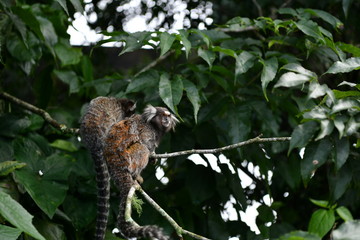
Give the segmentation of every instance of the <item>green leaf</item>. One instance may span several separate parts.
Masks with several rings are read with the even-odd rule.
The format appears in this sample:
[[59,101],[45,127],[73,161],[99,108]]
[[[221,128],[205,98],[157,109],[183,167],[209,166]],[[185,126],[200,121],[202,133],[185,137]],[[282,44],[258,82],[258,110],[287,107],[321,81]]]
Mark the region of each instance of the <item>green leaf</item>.
[[159,74],[157,71],[151,70],[140,74],[133,79],[131,81],[127,87],[126,92],[127,93],[139,92],[140,91],[147,88],[153,88],[157,87],[159,80]]
[[56,0],[59,4],[64,10],[69,17],[69,14],[67,6],[66,0]]
[[320,200],[310,199],[311,202],[317,206],[324,208],[330,208],[330,205],[329,201],[324,200]]
[[5,176],[12,172],[16,169],[22,168],[23,167],[27,165],[25,163],[21,163],[16,161],[3,161],[5,162],[0,162],[0,176]]
[[328,86],[325,84],[322,85],[315,81],[311,82],[310,81],[309,89],[308,98],[317,98],[325,95],[329,90]]
[[60,139],[55,140],[52,144],[51,142],[50,146],[63,150],[71,152],[74,152],[78,150],[76,146],[71,142]]
[[162,32],[160,35],[160,44],[161,52],[160,56],[164,55],[164,54],[170,50],[173,43],[175,39],[175,35],[170,34],[167,32]]
[[325,163],[330,153],[331,148],[331,142],[326,138],[312,144],[306,146],[304,157],[302,161],[301,162],[301,173],[304,183],[307,184],[315,170]]
[[335,113],[345,110],[350,110],[352,108],[358,108],[360,107],[360,103],[358,101],[350,99],[340,99],[333,107],[331,112],[332,114]]
[[314,121],[310,121],[303,124],[298,125],[293,131],[291,137],[288,153],[288,156],[294,148],[300,148],[305,147],[318,129],[318,124]]
[[184,88],[187,94],[187,97],[192,104],[192,105],[194,109],[194,115],[195,121],[197,124],[197,115],[200,108],[201,102],[198,90],[196,87],[196,85],[186,79],[183,79],[183,82]]
[[134,51],[139,49],[143,47],[148,40],[150,40],[151,34],[151,32],[145,31],[143,32],[141,32],[129,33],[129,36],[125,37],[124,41],[126,43],[119,55],[121,55],[125,53]]
[[28,138],[19,138],[14,141],[13,146],[14,144],[15,159],[20,162],[25,162],[27,166],[19,170],[15,171],[15,177],[17,182],[21,183],[32,198],[41,209],[51,218],[54,214],[57,208],[64,200],[68,188],[67,179],[71,170],[71,159],[69,155],[64,155],[57,153],[47,156],[40,145]]
[[54,50],[57,56],[60,60],[61,62],[61,66],[65,66],[78,64],[80,61],[82,54],[81,49],[79,48],[74,48],[69,45],[70,44],[65,44],[61,42],[59,42],[54,46]]
[[171,83],[169,79],[169,75],[166,73],[165,73],[160,76],[159,87],[159,94],[164,103],[172,110],[170,111],[176,112],[174,106],[172,92]]
[[280,237],[278,240],[321,240],[321,238],[314,234],[302,231],[293,231],[295,232],[288,233]]
[[338,99],[350,97],[360,97],[360,91],[342,91],[334,89],[335,90],[332,90],[337,100]]
[[32,222],[33,216],[28,213],[18,202],[13,199],[7,194],[4,192],[0,191],[0,215],[13,225],[17,227],[19,230],[24,232],[37,239],[41,240],[45,240],[45,239],[36,229],[32,224]]
[[344,207],[346,206],[342,206],[335,209],[335,210],[338,215],[345,221],[350,221],[354,220],[352,215],[348,208]]
[[266,89],[269,83],[274,80],[275,77],[278,69],[278,61],[276,57],[271,57],[273,58],[268,59],[263,62],[264,67],[263,68],[261,76],[261,80],[263,93],[266,99],[267,100],[268,100],[266,92]]
[[0,227],[0,240],[17,240],[22,231],[19,229],[6,226],[1,224]]
[[27,29],[25,23],[16,15],[12,13],[9,12],[7,13],[11,20],[11,21],[14,25],[20,34],[21,37],[23,42],[26,47],[27,48],[28,48],[27,41]]
[[73,71],[55,70],[53,71],[57,78],[58,78],[63,82],[69,85],[69,94],[76,93],[79,91],[79,82],[77,74]]
[[182,77],[180,75],[176,75],[172,81],[171,80],[171,85],[173,100],[174,105],[177,106],[180,102],[182,98],[184,88],[183,86]]
[[315,38],[315,40],[325,43],[325,41],[320,29],[317,23],[311,20],[300,20],[300,21],[295,23],[295,24],[299,30],[300,30],[305,34],[314,38]]
[[339,170],[345,163],[349,156],[350,152],[350,148],[349,139],[345,138],[340,138],[342,139],[335,139],[335,152],[336,150],[335,159],[335,165],[337,170]]
[[336,240],[358,240],[360,235],[360,222],[359,220],[355,220],[353,221],[348,221],[344,223],[337,229],[332,232],[333,239]]
[[276,88],[279,87],[293,87],[304,84],[305,83],[309,81],[310,81],[311,78],[309,76],[292,72],[287,72],[282,75],[279,80],[275,85],[274,87]]
[[337,18],[327,12],[321,10],[311,9],[305,9],[304,11],[309,13],[315,16],[319,17],[330,24],[335,28],[341,28],[342,25],[343,27],[343,23]]
[[220,46],[214,46],[211,50],[215,52],[219,52],[225,54],[234,58],[238,57],[237,56],[235,51],[231,49],[219,47]]
[[89,57],[87,56],[83,56],[81,62],[81,67],[85,82],[89,82],[93,81],[93,66],[91,61]]
[[80,0],[70,0],[70,1],[74,7],[77,12],[83,13],[84,11],[83,7]]
[[319,209],[313,213],[309,223],[308,231],[311,233],[314,233],[321,237],[323,237],[330,231],[333,226],[335,222],[335,217],[334,210],[330,209],[331,210]]
[[290,71],[304,75],[305,75],[311,78],[315,78],[317,77],[316,73],[313,72],[309,70],[304,68],[304,67],[297,63],[290,63],[281,67],[281,70],[286,70]]
[[181,29],[180,31],[179,29],[180,37],[181,41],[185,49],[186,55],[187,59],[191,50],[191,43],[188,39],[188,32],[184,31],[186,30]]
[[214,61],[216,58],[216,56],[214,52],[207,50],[205,50],[201,48],[199,48],[198,51],[198,55],[204,60],[208,63],[210,70],[212,67],[212,65]]
[[319,140],[331,134],[334,128],[334,122],[327,119],[322,119],[320,123],[320,132],[316,138],[315,137],[315,141]]
[[245,73],[246,72],[254,65],[256,57],[252,54],[246,51],[242,51],[241,54],[236,57],[235,74],[236,78],[237,77],[241,74]]
[[360,57],[353,57],[347,59],[343,62],[339,61],[335,62],[325,73],[326,74],[331,73],[329,74],[345,73],[360,69]]
[[47,44],[50,46],[54,46],[58,41],[58,36],[51,21],[50,21],[46,18],[44,18],[40,16],[36,16],[37,19],[40,25],[40,30],[45,40],[46,44]]

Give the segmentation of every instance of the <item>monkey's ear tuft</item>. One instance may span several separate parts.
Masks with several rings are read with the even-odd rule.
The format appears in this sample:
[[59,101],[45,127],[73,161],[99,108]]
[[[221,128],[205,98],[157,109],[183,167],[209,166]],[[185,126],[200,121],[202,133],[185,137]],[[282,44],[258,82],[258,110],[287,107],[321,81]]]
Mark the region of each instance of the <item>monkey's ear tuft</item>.
[[134,102],[132,108],[131,106],[130,111],[135,111],[137,102]]
[[156,108],[149,104],[144,110],[143,117],[144,115],[144,120],[147,122],[151,121],[151,119],[153,119],[156,115],[157,111]]

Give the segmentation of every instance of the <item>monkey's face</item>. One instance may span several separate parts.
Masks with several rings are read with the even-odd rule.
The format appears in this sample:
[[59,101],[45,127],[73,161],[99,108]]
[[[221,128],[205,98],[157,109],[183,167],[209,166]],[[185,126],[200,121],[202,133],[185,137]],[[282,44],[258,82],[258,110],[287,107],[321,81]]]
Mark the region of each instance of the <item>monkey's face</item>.
[[159,131],[167,132],[174,128],[176,124],[178,121],[176,117],[172,114],[165,108],[159,107],[154,107],[150,105],[145,109],[145,113],[147,121],[151,122],[151,123],[155,128],[161,130]]

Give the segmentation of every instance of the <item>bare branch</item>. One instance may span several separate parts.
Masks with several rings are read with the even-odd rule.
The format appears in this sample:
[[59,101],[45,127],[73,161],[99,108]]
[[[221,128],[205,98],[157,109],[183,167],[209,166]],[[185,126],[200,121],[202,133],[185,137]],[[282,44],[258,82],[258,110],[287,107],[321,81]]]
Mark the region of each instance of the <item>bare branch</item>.
[[258,11],[259,16],[263,16],[262,8],[261,7],[257,1],[256,0],[252,0]]
[[191,232],[186,230],[179,226],[173,218],[165,212],[165,210],[160,207],[141,187],[139,184],[136,184],[136,190],[138,190],[149,204],[152,205],[153,208],[159,212],[159,214],[163,216],[174,228],[176,232],[180,239],[184,239],[182,237],[183,234],[193,237],[194,239],[203,240],[211,240],[207,238]]
[[0,98],[2,98],[18,105],[32,112],[41,116],[47,122],[55,128],[59,130],[63,133],[76,134],[78,134],[79,130],[80,129],[74,128],[69,128],[65,125],[63,124],[59,124],[56,120],[51,117],[49,113],[44,110],[37,107],[19,99],[5,92],[1,92],[0,94]]
[[149,64],[142,69],[134,75],[134,78],[141,74],[142,73],[150,69],[158,64],[164,60],[168,57],[174,52],[172,51],[170,51],[168,52],[162,56],[161,56],[154,61]]
[[261,136],[259,136],[245,141],[234,144],[219,148],[211,149],[197,149],[182,151],[164,154],[152,154],[151,157],[154,158],[166,158],[179,156],[183,155],[200,154],[212,154],[241,147],[245,145],[246,145],[254,143],[271,142],[290,141],[292,137],[283,137],[265,138],[261,138]]
[[217,31],[228,32],[233,32],[238,33],[250,31],[258,30],[258,28],[254,26],[247,26],[249,27],[238,28],[234,29],[230,27],[231,28],[216,28]]

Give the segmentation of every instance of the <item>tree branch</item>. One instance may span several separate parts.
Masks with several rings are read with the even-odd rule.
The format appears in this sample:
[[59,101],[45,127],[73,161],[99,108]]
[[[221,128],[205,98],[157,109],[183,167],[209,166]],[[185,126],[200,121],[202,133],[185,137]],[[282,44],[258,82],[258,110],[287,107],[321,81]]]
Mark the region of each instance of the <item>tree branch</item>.
[[78,134],[79,130],[80,129],[74,128],[69,128],[65,125],[63,124],[59,124],[56,120],[51,117],[49,113],[44,110],[37,107],[21,100],[5,92],[0,92],[0,98],[2,98],[18,105],[36,114],[41,116],[47,122],[55,128],[59,130],[63,133],[76,134]]
[[139,184],[136,184],[135,186],[136,190],[140,192],[141,194],[145,199],[154,209],[158,211],[160,215],[161,215],[172,225],[180,239],[183,239],[182,235],[184,234],[193,237],[194,239],[203,240],[212,240],[207,238],[191,232],[184,229],[176,223],[176,221],[169,215],[165,212],[165,210],[160,207],[147,193],[143,190]]
[[161,56],[143,68],[133,76],[135,78],[136,77],[142,73],[152,68],[164,60],[168,57],[173,53],[173,50],[172,50],[170,51],[169,51],[165,54],[162,56]]
[[200,154],[212,154],[241,147],[248,144],[266,142],[271,142],[290,141],[292,137],[283,137],[265,138],[261,138],[261,135],[254,138],[241,142],[223,147],[219,148],[211,149],[198,149],[188,150],[170,153],[162,154],[153,154],[152,153],[151,158],[166,158],[179,156],[183,155]]

